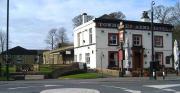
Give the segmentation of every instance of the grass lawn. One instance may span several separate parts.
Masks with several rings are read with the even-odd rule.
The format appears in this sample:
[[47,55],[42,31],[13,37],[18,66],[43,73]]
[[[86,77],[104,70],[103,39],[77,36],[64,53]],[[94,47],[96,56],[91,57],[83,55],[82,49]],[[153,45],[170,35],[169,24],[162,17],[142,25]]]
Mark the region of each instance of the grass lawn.
[[50,68],[42,67],[44,68],[39,68],[39,72],[43,74],[47,74],[46,75],[52,72],[54,70]]
[[[16,72],[16,67],[14,66],[10,67],[12,66],[9,66],[9,72],[11,73]],[[2,72],[6,72],[6,66],[4,66],[0,69],[2,69]]]
[[79,74],[70,75],[59,77],[59,79],[89,79],[100,78],[102,76],[100,74],[96,73],[83,73]]
[[[8,79],[5,77],[0,77],[0,81],[6,81]],[[13,78],[9,78],[9,80],[15,80]]]

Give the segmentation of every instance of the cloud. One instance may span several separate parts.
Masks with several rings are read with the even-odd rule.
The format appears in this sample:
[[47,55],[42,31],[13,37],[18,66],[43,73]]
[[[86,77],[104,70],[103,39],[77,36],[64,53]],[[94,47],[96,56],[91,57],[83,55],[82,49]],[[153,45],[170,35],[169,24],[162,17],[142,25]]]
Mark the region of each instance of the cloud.
[[[47,47],[44,41],[46,37],[48,31],[52,28],[65,27],[67,30],[67,34],[71,41],[73,41],[73,37],[72,36],[73,32],[73,28],[72,23],[71,21],[73,17],[82,13],[85,12],[96,17],[98,17],[106,13],[108,13],[116,11],[121,11],[125,14],[127,19],[132,20],[139,20],[141,16],[142,11],[150,9],[150,6],[151,0],[85,0],[33,0],[10,0],[10,39],[12,47],[18,45],[22,46],[26,48],[38,48],[38,49]],[[5,31],[6,21],[6,0],[0,0],[0,27],[2,27]],[[175,4],[177,0],[154,0],[156,1],[156,5],[163,4],[161,5],[171,6]]]

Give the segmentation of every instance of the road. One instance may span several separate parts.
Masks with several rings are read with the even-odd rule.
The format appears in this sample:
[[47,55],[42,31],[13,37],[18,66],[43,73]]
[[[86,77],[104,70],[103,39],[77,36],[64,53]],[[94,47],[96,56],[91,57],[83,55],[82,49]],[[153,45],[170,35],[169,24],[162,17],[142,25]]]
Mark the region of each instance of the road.
[[[69,90],[74,89],[79,89],[77,88],[86,89],[92,89],[99,92],[100,93],[180,93],[180,80],[164,80],[166,81],[160,80],[137,80],[129,79],[131,80],[117,79],[112,78],[108,79],[95,79],[77,80],[37,80],[19,81],[0,81],[0,93],[42,93],[46,93],[43,91],[48,90],[56,89],[54,93],[68,93],[70,92],[62,92],[64,88],[65,89]],[[74,90],[71,93],[78,93]],[[95,93],[97,92],[92,92]]]

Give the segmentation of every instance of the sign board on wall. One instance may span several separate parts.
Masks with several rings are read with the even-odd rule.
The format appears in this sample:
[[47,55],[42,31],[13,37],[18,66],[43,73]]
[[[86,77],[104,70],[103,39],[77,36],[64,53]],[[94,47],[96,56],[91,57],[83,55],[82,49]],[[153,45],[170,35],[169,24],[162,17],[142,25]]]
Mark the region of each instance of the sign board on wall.
[[71,51],[66,51],[66,54],[71,54]]
[[120,42],[123,42],[123,31],[119,32],[119,38]]
[[120,61],[123,60],[123,51],[121,50],[119,50],[118,54],[119,52],[119,59]]

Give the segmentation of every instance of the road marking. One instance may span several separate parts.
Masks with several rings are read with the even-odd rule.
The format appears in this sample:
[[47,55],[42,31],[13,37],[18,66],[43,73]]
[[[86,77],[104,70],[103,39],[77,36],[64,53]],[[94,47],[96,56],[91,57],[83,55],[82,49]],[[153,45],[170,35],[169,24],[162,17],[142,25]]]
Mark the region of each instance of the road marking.
[[164,85],[143,85],[146,87],[151,87],[160,89],[173,87],[180,86],[180,84],[168,84]]
[[41,86],[32,86],[20,87],[8,88],[9,90],[22,89],[35,87],[52,87],[65,86],[63,85],[45,85]]
[[141,91],[136,90],[132,90],[127,88],[114,86],[104,85],[100,85],[104,87],[116,88],[121,89],[128,92],[133,93],[141,93]]
[[63,85],[44,85],[44,87],[52,87],[61,86],[65,86]]
[[63,88],[59,89],[50,89],[41,91],[40,93],[100,93],[100,91],[93,89],[79,88]]
[[171,92],[176,92],[176,90],[170,89],[163,89],[163,90]]
[[81,84],[97,84],[97,82],[78,82]]
[[180,91],[177,91],[173,89],[169,89],[172,87],[175,87],[180,86],[180,84],[167,84],[165,85],[143,85],[146,87],[150,87],[160,89],[164,91],[175,92],[176,93],[180,93]]
[[38,87],[36,86],[29,86],[25,87],[19,87],[11,88],[7,88],[10,90],[19,89],[23,89],[27,88]]

